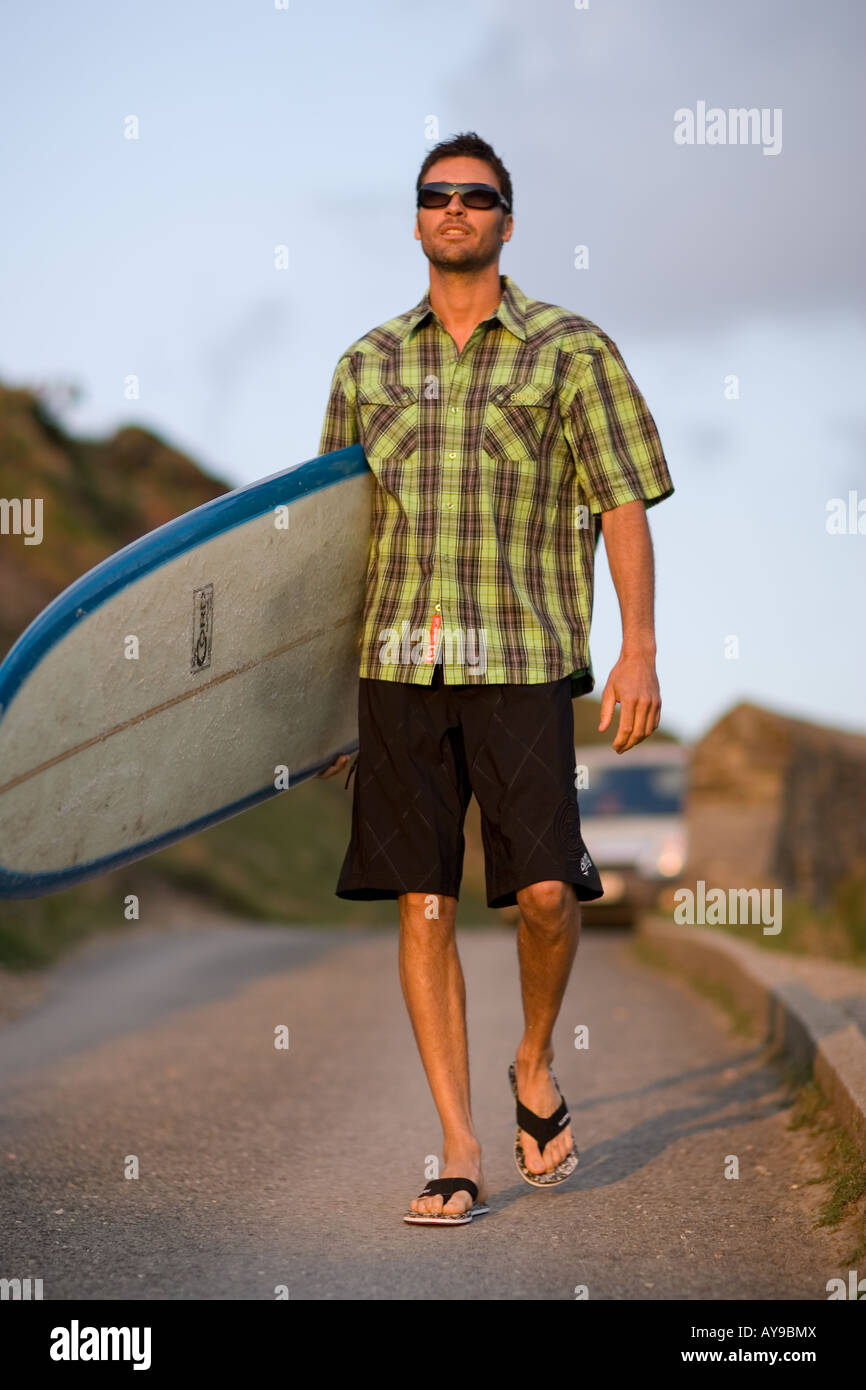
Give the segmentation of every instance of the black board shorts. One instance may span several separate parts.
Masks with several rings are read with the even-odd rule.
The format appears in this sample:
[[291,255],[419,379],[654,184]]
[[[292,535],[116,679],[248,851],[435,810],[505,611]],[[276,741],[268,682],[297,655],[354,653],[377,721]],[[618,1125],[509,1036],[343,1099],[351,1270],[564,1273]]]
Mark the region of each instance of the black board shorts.
[[359,900],[396,898],[406,892],[459,896],[465,844],[462,826],[473,792],[481,812],[488,906],[515,906],[517,890],[548,879],[572,883],[581,901],[602,897],[601,880],[582,839],[575,781],[574,728],[570,677],[541,684],[445,685],[438,665],[430,687],[362,677],[359,684],[359,748],[355,768],[351,838],[335,893],[341,898]]

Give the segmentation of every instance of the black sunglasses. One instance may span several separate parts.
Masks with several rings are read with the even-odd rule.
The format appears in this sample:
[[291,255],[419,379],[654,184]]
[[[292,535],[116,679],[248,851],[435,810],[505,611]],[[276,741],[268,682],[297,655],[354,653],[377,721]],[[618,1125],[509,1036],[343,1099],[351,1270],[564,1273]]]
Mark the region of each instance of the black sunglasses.
[[422,185],[418,191],[417,206],[429,209],[441,209],[448,205],[454,192],[458,193],[464,206],[471,209],[489,210],[500,204],[509,213],[511,208],[497,188],[483,183],[458,183],[434,182]]

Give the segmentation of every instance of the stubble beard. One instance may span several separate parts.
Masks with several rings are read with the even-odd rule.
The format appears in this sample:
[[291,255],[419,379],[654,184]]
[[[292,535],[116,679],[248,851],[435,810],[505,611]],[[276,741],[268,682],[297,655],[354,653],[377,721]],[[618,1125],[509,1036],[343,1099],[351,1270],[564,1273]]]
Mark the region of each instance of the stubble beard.
[[[475,273],[497,262],[501,247],[501,240],[485,245],[476,240],[475,244],[457,245],[456,240],[451,255],[441,254],[434,236],[428,246],[423,247],[430,263],[439,270],[460,274],[468,274]],[[471,244],[475,239],[468,233],[465,240]],[[454,250],[459,251],[458,255],[453,255]]]

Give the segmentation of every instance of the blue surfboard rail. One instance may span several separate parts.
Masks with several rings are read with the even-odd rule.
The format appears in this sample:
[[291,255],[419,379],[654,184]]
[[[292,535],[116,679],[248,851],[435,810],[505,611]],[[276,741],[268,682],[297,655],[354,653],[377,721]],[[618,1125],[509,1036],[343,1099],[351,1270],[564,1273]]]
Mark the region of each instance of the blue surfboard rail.
[[[369,466],[360,443],[298,464],[215,498],[125,546],[72,583],[39,614],[16,641],[0,665],[0,724],[17,692],[48,651],[79,622],[113,596],[158,567],[208,539],[227,532],[280,506],[369,471]],[[143,857],[284,792],[270,785],[240,800],[153,839],[100,859],[45,874],[23,874],[0,866],[0,898],[26,898],[46,895]],[[291,787],[322,771],[331,759],[300,771],[289,780]],[[330,756],[355,752],[357,741]]]
[[61,870],[37,874],[28,874],[10,870],[0,865],[0,899],[25,899],[49,895],[143,858],[189,836],[286,792],[321,771],[339,756],[356,752],[359,744],[355,741],[337,750],[322,762],[310,766],[289,777],[288,787],[277,790],[271,784],[239,800],[163,834],[119,852]]

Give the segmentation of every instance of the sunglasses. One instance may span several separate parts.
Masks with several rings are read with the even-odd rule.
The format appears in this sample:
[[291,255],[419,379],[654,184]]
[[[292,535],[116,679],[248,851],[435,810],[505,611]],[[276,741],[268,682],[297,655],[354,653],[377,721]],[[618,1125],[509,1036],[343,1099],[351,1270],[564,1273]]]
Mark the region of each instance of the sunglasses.
[[500,205],[509,213],[510,207],[497,188],[483,183],[456,183],[434,182],[422,185],[418,191],[417,206],[429,209],[442,209],[448,205],[454,192],[458,193],[464,206],[471,209],[488,210]]

